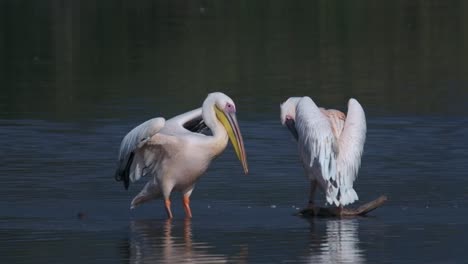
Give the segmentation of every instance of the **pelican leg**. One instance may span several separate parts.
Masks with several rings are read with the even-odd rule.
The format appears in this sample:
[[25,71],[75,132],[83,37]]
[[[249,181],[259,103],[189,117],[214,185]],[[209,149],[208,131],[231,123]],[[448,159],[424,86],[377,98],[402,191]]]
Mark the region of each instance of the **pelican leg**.
[[317,187],[317,181],[315,180],[311,180],[310,185],[310,191],[309,195],[308,208],[312,208],[313,209],[315,205],[314,199],[316,187]]
[[340,206],[337,206],[333,208],[331,208],[330,212],[332,212],[335,216],[339,217],[343,216],[343,212],[344,210],[342,205],[338,205]]
[[191,218],[192,218],[192,215],[190,205],[190,196],[184,195],[183,198],[183,204],[186,216],[186,217]]
[[171,209],[171,203],[170,199],[165,199],[165,206],[166,212],[168,216],[169,219],[172,219],[173,217]]

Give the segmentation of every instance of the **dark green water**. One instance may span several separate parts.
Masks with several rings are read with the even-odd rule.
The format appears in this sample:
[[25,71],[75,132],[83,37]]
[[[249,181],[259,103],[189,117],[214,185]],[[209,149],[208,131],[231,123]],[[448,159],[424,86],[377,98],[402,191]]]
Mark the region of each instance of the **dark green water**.
[[[463,1],[289,1],[98,1],[3,1],[0,6],[0,198],[0,263],[271,263],[294,262],[329,263],[463,263],[468,256],[465,245],[468,241],[468,41],[468,4]],[[144,182],[139,182],[126,191],[113,178],[120,139],[134,126],[154,116],[168,117],[200,106],[207,93],[220,90],[235,100],[251,173],[243,177],[242,169],[231,148],[215,161],[192,194],[193,220],[185,221],[179,194],[173,197],[174,221],[166,221],[162,201],[156,201],[132,211],[128,209],[132,197],[138,193]],[[307,202],[308,185],[298,160],[295,143],[279,121],[279,104],[289,96],[309,95],[321,106],[344,110],[349,97],[357,98],[367,111],[368,133],[359,178],[355,184],[361,203],[386,193],[391,200],[366,218],[305,220],[291,215]],[[79,211],[86,215],[83,219],[76,218]]]

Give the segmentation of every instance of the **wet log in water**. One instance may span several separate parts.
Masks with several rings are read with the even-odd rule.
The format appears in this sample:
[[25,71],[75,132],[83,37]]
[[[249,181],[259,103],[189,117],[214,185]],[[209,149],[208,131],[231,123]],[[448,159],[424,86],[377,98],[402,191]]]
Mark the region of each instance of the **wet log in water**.
[[387,196],[383,195],[378,198],[363,205],[355,209],[351,208],[344,208],[341,212],[335,207],[322,207],[306,208],[301,210],[297,215],[305,217],[343,217],[360,216],[364,216],[370,212],[381,206],[388,200]]

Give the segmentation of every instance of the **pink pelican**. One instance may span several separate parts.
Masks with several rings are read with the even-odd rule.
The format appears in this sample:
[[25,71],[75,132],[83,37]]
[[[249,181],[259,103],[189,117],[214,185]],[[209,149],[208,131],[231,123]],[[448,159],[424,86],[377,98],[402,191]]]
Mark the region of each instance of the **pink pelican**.
[[[130,131],[123,139],[121,143],[118,160],[118,166],[115,177],[119,181],[123,181],[125,188],[128,189],[129,183],[139,180],[142,176],[148,176],[149,180],[139,194],[135,196],[131,203],[132,209],[141,204],[156,198],[163,198],[168,218],[172,218],[170,196],[172,191],[177,191],[183,193],[183,205],[187,217],[192,217],[190,206],[190,196],[198,179],[204,174],[211,162],[225,150],[229,137],[246,175],[248,172],[248,168],[243,140],[236,117],[236,108],[233,100],[223,93],[218,92],[209,94],[203,103],[202,107],[174,117],[168,120],[161,117],[151,119],[139,125]],[[212,133],[207,132],[208,128]]]
[[344,206],[358,200],[358,196],[352,185],[357,177],[364,146],[366,133],[366,122],[364,110],[355,98],[348,101],[348,110],[347,115],[337,110],[320,108],[315,104],[311,98],[307,97],[291,97],[281,104],[281,123],[289,129],[297,141],[300,159],[305,170],[306,175],[310,181],[309,208],[314,208],[314,196],[317,185],[324,193],[328,204],[335,205],[341,211]]

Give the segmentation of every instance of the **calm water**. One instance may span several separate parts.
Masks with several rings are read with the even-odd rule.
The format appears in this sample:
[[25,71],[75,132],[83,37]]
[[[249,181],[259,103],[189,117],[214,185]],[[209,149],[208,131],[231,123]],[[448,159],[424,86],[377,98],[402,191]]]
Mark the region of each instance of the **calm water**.
[[[375,2],[311,1],[306,2],[258,1],[223,2],[217,1],[137,1],[103,1],[86,3],[75,1],[6,1],[0,1],[0,177],[0,263],[262,263],[294,262],[317,263],[461,263],[466,261],[468,237],[468,33],[468,4],[464,1],[397,1]],[[231,147],[215,161],[192,194],[193,220],[185,220],[179,193],[173,196],[174,221],[166,221],[162,201],[155,201],[130,212],[129,203],[145,182],[135,183],[127,192],[113,177],[120,140],[134,126],[154,116],[168,117],[200,106],[210,91],[223,91],[235,99],[251,172],[245,177]],[[279,103],[294,95],[309,95],[320,105],[345,110],[347,97],[356,97],[365,108],[368,121],[368,134],[359,177],[355,185],[362,203],[386,193],[391,200],[368,217],[348,219],[304,219],[291,215],[306,204],[308,186],[297,157],[295,143],[279,122]]]

